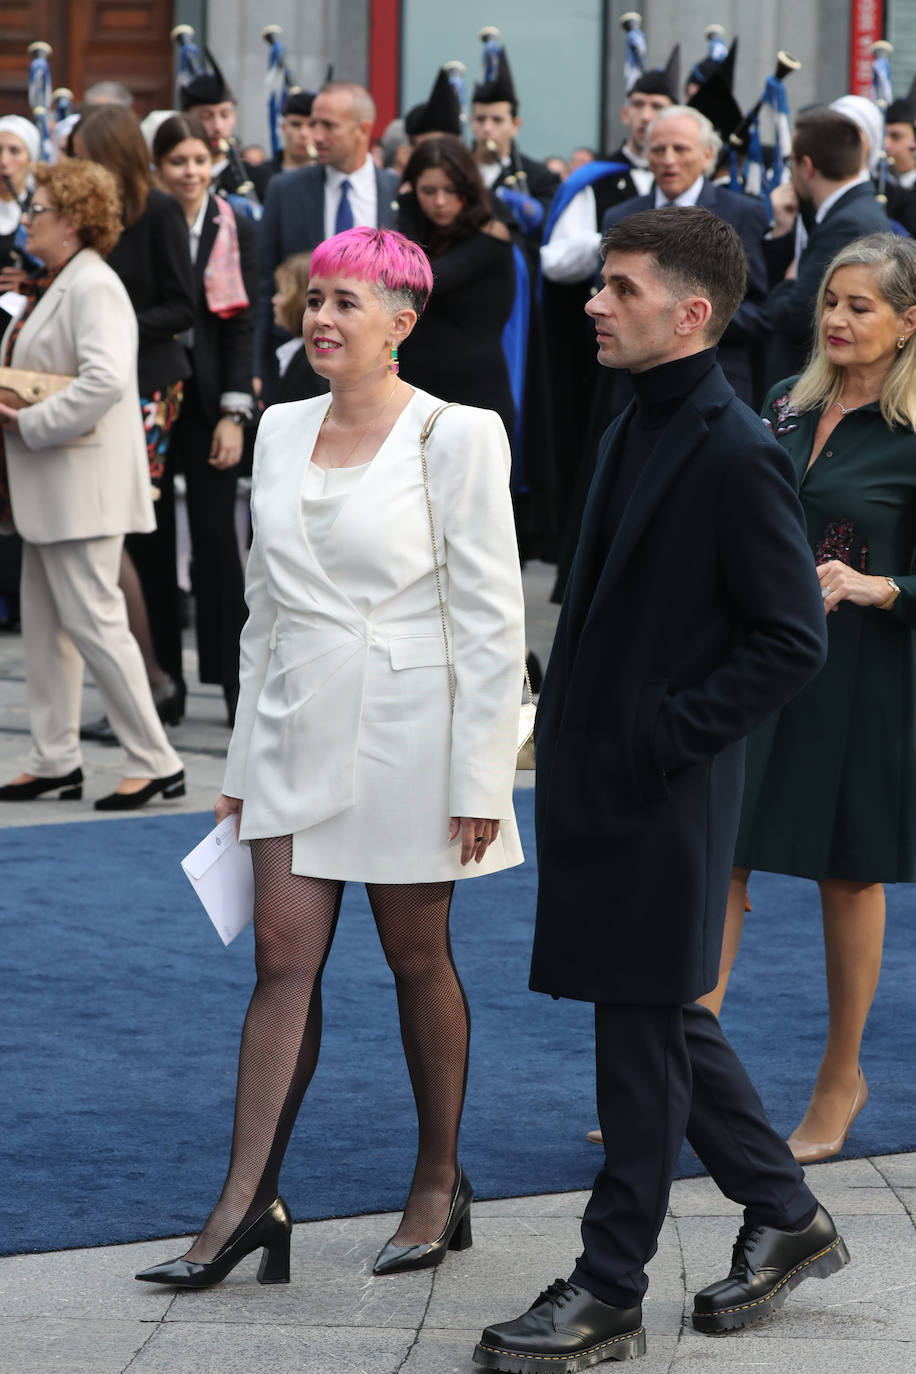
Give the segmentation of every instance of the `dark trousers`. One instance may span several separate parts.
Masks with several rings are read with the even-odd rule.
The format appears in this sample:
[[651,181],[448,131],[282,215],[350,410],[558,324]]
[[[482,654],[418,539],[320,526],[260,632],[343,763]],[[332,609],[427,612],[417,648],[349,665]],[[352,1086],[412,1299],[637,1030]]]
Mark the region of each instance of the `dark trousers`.
[[170,453],[166,458],[160,484],[160,494],[154,505],[156,529],[149,533],[128,535],[125,540],[125,548],[135,566],[142,588],[156,660],[161,668],[183,688],[180,600],[177,575],[173,461]]
[[194,378],[186,382],[181,412],[172,432],[160,497],[156,504],[157,530],[148,535],[130,535],[126,546],[137,568],[143,588],[155,651],[161,667],[182,684],[180,614],[176,564],[174,476],[179,471],[185,478],[192,551],[192,588],[195,600],[195,620],[200,682],[220,684],[231,689],[238,684],[239,635],[245,619],[244,581],[234,523],[238,468],[216,470],[208,462],[213,426],[202,409]]
[[214,425],[204,413],[193,377],[186,385],[184,404],[173,434],[172,452],[176,471],[184,473],[192,551],[192,588],[195,600],[195,619],[200,681],[238,687],[239,635],[245,620],[244,581],[235,528],[235,502],[239,466],[221,470],[212,467],[208,460]]
[[817,1203],[785,1141],[771,1128],[758,1094],[713,1014],[693,1003],[685,1007],[596,1005],[597,1110],[604,1139],[605,1163],[597,1177],[582,1223],[584,1250],[570,1279],[605,1302],[624,1307],[639,1305],[647,1288],[645,1266],[655,1252],[684,1135],[724,1195],[745,1207],[748,1221],[790,1230],[807,1219]]

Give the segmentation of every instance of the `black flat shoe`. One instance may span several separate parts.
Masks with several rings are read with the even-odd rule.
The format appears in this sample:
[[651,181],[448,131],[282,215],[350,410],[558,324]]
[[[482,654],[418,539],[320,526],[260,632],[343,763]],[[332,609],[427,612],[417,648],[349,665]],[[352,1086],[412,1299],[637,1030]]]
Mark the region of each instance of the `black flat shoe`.
[[438,1238],[432,1242],[401,1246],[389,1241],[378,1254],[373,1269],[374,1275],[387,1275],[432,1267],[442,1263],[448,1250],[462,1251],[472,1246],[470,1207],[473,1197],[472,1187],[459,1165],[455,1191],[444,1229]]
[[32,800],[46,793],[60,789],[60,800],[79,800],[82,796],[83,770],[78,767],[67,775],[52,778],[39,777],[23,783],[11,783],[0,787],[0,801],[27,801]]
[[516,1374],[573,1374],[608,1360],[622,1361],[636,1358],[646,1353],[646,1342],[640,1307],[622,1308],[609,1305],[567,1281],[557,1279],[541,1294],[529,1310],[514,1321],[496,1324],[485,1329],[473,1353],[473,1362],[486,1368]]
[[807,1277],[827,1278],[849,1263],[848,1250],[826,1209],[819,1205],[812,1221],[800,1231],[786,1231],[764,1226],[741,1225],[733,1248],[732,1265],[728,1277],[706,1287],[695,1295],[692,1325],[698,1332],[715,1335],[745,1327],[772,1314],[784,1304],[791,1290]]
[[95,801],[94,809],[102,811],[126,811],[140,808],[156,795],[161,794],[164,799],[174,799],[185,795],[186,791],[183,769],[169,777],[153,779],[144,787],[132,793],[123,793],[115,792]]
[[117,739],[107,717],[102,716],[99,720],[81,725],[79,735],[81,740],[97,742],[110,745],[114,745],[118,743]]
[[147,1269],[135,1275],[136,1280],[186,1288],[205,1288],[223,1280],[242,1259],[260,1247],[264,1249],[257,1275],[260,1284],[288,1283],[290,1279],[290,1242],[292,1225],[288,1209],[282,1198],[277,1198],[242,1234],[222,1249],[211,1262],[190,1261],[182,1257]]

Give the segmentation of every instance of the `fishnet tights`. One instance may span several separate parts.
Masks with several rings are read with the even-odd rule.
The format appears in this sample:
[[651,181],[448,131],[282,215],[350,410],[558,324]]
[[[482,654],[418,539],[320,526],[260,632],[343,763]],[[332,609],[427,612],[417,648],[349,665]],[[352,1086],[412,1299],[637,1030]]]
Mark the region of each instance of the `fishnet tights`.
[[[291,874],[292,838],[288,836],[251,842],[255,881],[255,959],[257,979],[242,1031],[232,1148],[228,1174],[216,1206],[186,1257],[203,1263],[212,1259],[278,1195],[280,1166],[304,1095],[317,1064],[321,1035],[321,980],[340,910],[343,883]],[[458,1133],[466,1083],[470,1025],[469,1010],[452,956],[448,927],[453,882],[366,886],[385,957],[395,977],[402,1040],[416,1103],[419,1132],[417,1160],[407,1204],[395,1240],[404,1245],[434,1240],[444,1228],[456,1179]]]

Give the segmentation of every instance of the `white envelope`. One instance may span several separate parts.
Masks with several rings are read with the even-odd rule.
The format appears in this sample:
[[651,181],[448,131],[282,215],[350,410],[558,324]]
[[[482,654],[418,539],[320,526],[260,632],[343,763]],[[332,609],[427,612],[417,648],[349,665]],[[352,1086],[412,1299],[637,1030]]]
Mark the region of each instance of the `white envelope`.
[[240,844],[236,836],[236,818],[234,814],[225,818],[181,861],[181,865],[224,944],[228,945],[253,918],[254,900],[254,882],[251,856],[249,846]]

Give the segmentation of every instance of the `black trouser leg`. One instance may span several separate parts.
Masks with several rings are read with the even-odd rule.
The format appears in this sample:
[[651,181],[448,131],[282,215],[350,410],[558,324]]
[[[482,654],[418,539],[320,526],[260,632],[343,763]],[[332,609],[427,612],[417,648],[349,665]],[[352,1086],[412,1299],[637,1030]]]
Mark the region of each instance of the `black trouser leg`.
[[745,1207],[748,1220],[787,1229],[802,1224],[817,1206],[800,1167],[768,1121],[759,1096],[713,1014],[693,1003],[685,1007],[596,1007],[596,1048],[599,1115],[606,1155],[583,1219],[584,1248],[571,1280],[610,1304],[629,1307],[642,1301],[647,1285],[644,1267],[655,1252],[682,1139],[685,1133],[722,1193]]
[[154,503],[156,529],[148,534],[127,534],[125,545],[139,577],[147,612],[155,657],[163,671],[168,674],[183,688],[180,601],[177,575],[174,494],[174,457],[171,449],[165,461],[160,498]]
[[693,1096],[686,1132],[688,1140],[722,1193],[745,1207],[749,1222],[791,1230],[806,1220],[816,1207],[816,1200],[804,1180],[804,1172],[787,1145],[770,1124],[761,1101],[740,1060],[726,1038],[716,1017],[704,1007],[694,1003],[682,1009],[693,1078]]
[[689,1115],[691,1085],[690,1064],[684,1036],[682,1009],[678,1006],[617,1006],[598,1004],[595,1009],[598,1114],[604,1140],[605,1162],[597,1177],[582,1222],[584,1250],[570,1279],[607,1303],[627,1307],[639,1305],[647,1288],[644,1267],[655,1251],[665,1215],[671,1183]]
[[186,481],[187,507],[193,557],[192,574],[200,681],[231,688],[238,683],[239,637],[245,619],[244,580],[235,529],[235,507],[238,467],[220,470],[211,466],[208,460],[213,429],[201,407],[194,381],[189,382],[176,429],[177,456]]

